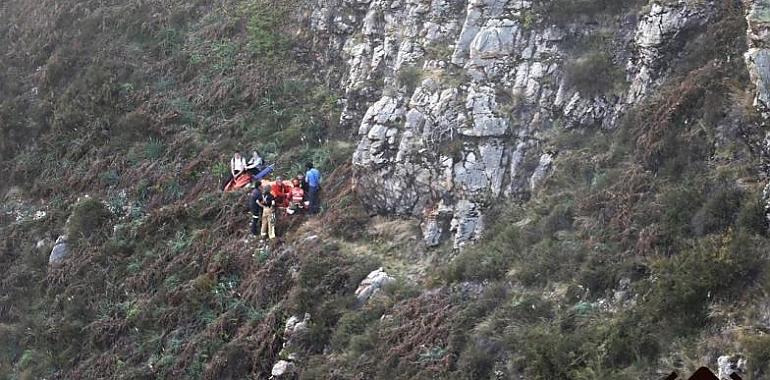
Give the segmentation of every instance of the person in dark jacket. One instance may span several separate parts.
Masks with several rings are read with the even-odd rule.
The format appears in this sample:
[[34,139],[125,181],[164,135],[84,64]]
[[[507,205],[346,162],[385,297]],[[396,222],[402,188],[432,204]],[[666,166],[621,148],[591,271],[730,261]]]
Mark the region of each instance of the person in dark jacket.
[[276,205],[275,199],[271,193],[271,186],[266,184],[262,190],[262,195],[257,202],[262,209],[261,239],[264,240],[266,236],[271,240],[275,239],[275,218],[274,209]]
[[299,173],[296,177],[296,180],[298,180],[302,189],[306,196],[309,191],[309,187],[304,175],[304,174]]
[[251,193],[249,199],[249,208],[251,212],[252,216],[251,225],[251,235],[257,236],[259,232],[261,225],[262,207],[257,203],[261,199],[262,195],[261,190],[261,182],[257,180],[254,184],[254,188]]

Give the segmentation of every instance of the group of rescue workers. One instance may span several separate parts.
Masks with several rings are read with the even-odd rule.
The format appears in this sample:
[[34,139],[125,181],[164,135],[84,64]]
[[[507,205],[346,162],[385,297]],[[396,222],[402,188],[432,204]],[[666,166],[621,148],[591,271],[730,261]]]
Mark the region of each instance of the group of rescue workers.
[[273,171],[273,165],[267,165],[255,150],[248,161],[236,152],[230,162],[230,175],[223,184],[223,190],[229,191],[254,185],[249,198],[249,208],[252,216],[251,227],[251,234],[255,236],[259,235],[263,241],[267,238],[271,240],[275,239],[276,214],[281,208],[289,215],[302,211],[311,214],[316,214],[319,210],[319,198],[321,179],[320,171],[314,167],[312,161],[306,164],[306,172],[298,175],[290,180],[285,180],[280,176],[276,176],[274,182],[266,179]]

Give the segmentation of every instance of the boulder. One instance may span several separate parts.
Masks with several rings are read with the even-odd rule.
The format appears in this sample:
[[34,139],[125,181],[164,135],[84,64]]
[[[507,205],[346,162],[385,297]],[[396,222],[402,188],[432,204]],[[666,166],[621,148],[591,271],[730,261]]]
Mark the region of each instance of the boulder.
[[537,167],[533,173],[530,179],[530,190],[535,191],[548,177],[552,170],[555,154],[550,152],[546,152],[541,155],[539,162]]
[[292,362],[285,360],[280,360],[275,363],[271,371],[271,379],[279,379],[292,378],[295,374],[296,370],[296,366]]
[[50,254],[49,259],[49,265],[54,265],[61,264],[69,254],[69,251],[67,245],[67,237],[64,235],[60,235],[57,239]]
[[304,317],[301,319],[297,316],[292,316],[287,320],[286,325],[284,332],[284,337],[289,338],[303,333],[307,331],[307,326],[311,318],[309,313],[305,313]]
[[50,239],[46,238],[45,239],[41,239],[36,242],[36,249],[43,250],[41,249],[47,248],[50,244]]
[[754,105],[766,118],[770,113],[770,87],[770,49],[762,49],[752,48],[747,51],[744,56],[751,79],[755,86],[755,92]]
[[395,281],[393,277],[389,276],[381,267],[368,275],[360,284],[355,293],[359,305],[364,303],[386,285]]
[[296,363],[302,359],[301,350],[297,345],[297,339],[300,339],[308,330],[308,324],[310,323],[311,317],[309,313],[305,313],[303,317],[293,316],[288,319],[283,334],[283,343],[281,351],[279,353],[280,360],[274,364],[272,371],[273,378],[289,378],[293,377],[296,367]]
[[745,374],[746,366],[746,359],[738,355],[724,355],[719,357],[717,361],[718,367],[718,377],[722,380],[731,380],[730,375],[735,374],[741,376]]

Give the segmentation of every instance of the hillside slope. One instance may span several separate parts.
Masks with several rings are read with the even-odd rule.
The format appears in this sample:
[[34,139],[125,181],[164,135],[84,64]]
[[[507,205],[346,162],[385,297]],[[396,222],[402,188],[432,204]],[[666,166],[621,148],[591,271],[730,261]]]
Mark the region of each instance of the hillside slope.
[[[9,0],[0,7],[0,92],[0,243],[0,379],[127,379],[404,378],[621,379],[660,378],[674,370],[687,374],[702,366],[739,369],[744,379],[762,379],[770,375],[770,314],[766,182],[767,22],[765,1],[449,0],[402,0],[50,1]],[[232,152],[256,150],[277,165],[279,175],[294,176],[311,160],[325,173],[322,214],[280,218],[278,241],[261,249],[249,235],[245,193],[223,193],[218,189]]]

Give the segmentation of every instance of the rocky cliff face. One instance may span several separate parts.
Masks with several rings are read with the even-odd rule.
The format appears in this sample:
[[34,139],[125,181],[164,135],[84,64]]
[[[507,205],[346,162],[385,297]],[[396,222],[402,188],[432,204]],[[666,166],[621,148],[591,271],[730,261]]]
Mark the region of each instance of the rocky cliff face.
[[747,36],[749,44],[749,50],[745,53],[745,58],[752,80],[755,84],[757,89],[754,105],[767,117],[770,104],[770,57],[770,50],[768,44],[770,41],[770,2],[758,0],[750,3],[748,8],[747,21],[748,25]]
[[[324,38],[330,51],[345,61],[343,80],[345,94],[342,124],[358,131],[359,141],[353,160],[357,169],[356,186],[363,201],[376,212],[421,217],[425,243],[433,246],[450,237],[456,248],[477,238],[484,227],[484,211],[504,198],[526,200],[548,175],[558,153],[549,148],[549,136],[568,128],[614,128],[627,108],[644,100],[666,77],[669,62],[677,57],[677,49],[689,33],[709,21],[713,7],[709,2],[677,2],[649,5],[638,18],[631,11],[597,23],[585,17],[575,21],[552,20],[538,1],[507,0],[336,0],[320,2],[311,18],[313,31]],[[577,48],[578,42],[602,37],[609,64],[620,71],[619,81],[598,92],[584,90],[573,84],[568,65],[579,67],[591,59],[591,48]],[[754,53],[753,59],[762,65],[764,53]]]
[[[770,118],[770,1],[762,0],[748,1],[747,8],[747,33],[748,49],[744,57],[750,78],[756,89],[753,105],[762,116],[765,122]],[[764,188],[764,198],[766,214],[770,221],[770,183]],[[770,135],[766,135],[764,143],[765,157],[770,151]]]

